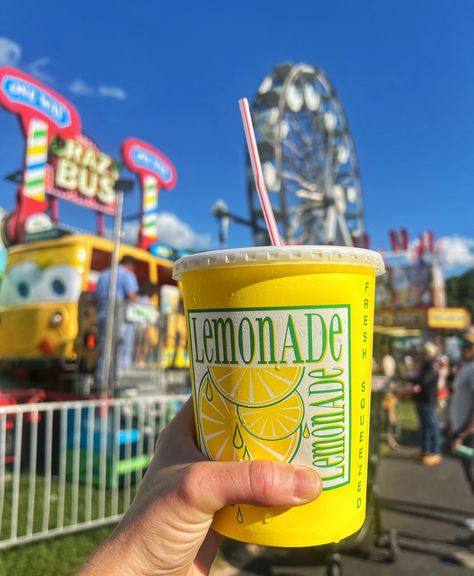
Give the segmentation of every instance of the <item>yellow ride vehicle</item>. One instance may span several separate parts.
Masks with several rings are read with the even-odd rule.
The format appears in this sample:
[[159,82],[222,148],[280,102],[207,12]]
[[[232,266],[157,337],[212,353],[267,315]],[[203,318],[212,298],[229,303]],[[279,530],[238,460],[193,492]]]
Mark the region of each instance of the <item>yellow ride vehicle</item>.
[[[16,366],[41,368],[54,367],[80,373],[93,373],[97,357],[97,340],[95,288],[99,273],[111,265],[112,242],[104,238],[90,235],[71,235],[58,238],[26,243],[9,248],[5,273],[0,289],[0,368]],[[155,256],[137,247],[121,245],[120,258],[125,255],[132,255],[137,263],[135,272],[140,287],[150,283],[160,286],[176,284],[171,278],[172,262]],[[153,297],[153,306],[158,307],[158,294]]]

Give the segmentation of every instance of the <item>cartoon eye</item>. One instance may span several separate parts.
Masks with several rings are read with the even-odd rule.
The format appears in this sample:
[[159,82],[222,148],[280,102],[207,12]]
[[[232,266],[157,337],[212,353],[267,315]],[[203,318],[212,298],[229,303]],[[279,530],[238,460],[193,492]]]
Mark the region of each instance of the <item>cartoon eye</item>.
[[81,292],[82,277],[75,267],[70,265],[57,265],[42,269],[33,261],[24,261],[9,269],[5,275],[0,288],[0,305],[20,305],[25,303],[62,301],[74,302],[78,300]]
[[78,300],[81,292],[82,278],[80,273],[76,270],[74,266],[64,264],[52,266],[43,270],[42,278],[34,287],[34,292],[31,297],[34,301],[49,302],[54,301],[73,302]]
[[29,283],[25,281],[21,281],[17,286],[17,291],[21,297],[27,299],[30,293],[30,287]]
[[66,287],[63,281],[57,278],[53,280],[51,284],[52,290],[56,295],[62,296],[66,291]]
[[33,290],[33,286],[41,276],[41,271],[36,263],[32,261],[24,261],[15,265],[8,269],[1,284],[0,293],[0,305],[16,305],[23,304],[30,300]]

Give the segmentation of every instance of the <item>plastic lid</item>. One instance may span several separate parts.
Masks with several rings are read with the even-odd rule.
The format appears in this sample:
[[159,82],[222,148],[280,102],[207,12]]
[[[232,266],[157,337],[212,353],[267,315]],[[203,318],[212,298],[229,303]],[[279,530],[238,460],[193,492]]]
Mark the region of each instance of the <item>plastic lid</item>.
[[199,253],[183,257],[175,262],[173,270],[173,279],[180,281],[183,273],[203,269],[210,269],[243,266],[256,266],[271,263],[272,265],[285,264],[332,264],[374,267],[377,276],[385,272],[384,262],[380,254],[374,251],[359,248],[340,246],[313,246],[305,245],[293,246],[278,247],[268,246],[221,250]]

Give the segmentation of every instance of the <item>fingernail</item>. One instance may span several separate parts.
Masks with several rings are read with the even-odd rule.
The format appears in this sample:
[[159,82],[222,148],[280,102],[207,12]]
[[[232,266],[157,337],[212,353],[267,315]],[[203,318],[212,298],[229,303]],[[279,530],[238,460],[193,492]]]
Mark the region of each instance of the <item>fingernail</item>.
[[293,495],[296,503],[303,503],[312,501],[320,494],[322,485],[319,475],[316,471],[304,466],[295,466],[294,477]]

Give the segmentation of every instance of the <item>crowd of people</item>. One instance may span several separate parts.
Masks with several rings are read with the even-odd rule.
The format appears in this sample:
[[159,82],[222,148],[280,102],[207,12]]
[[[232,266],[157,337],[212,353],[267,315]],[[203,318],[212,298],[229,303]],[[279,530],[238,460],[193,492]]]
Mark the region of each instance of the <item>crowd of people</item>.
[[397,437],[397,404],[400,396],[411,396],[414,402],[419,422],[419,443],[420,451],[416,456],[426,467],[441,464],[443,452],[459,455],[471,490],[474,494],[474,333],[465,333],[461,343],[461,361],[456,361],[443,354],[441,346],[430,341],[425,341],[417,359],[408,354],[398,363],[386,347],[379,364],[375,366],[384,376],[384,388],[382,406],[385,413],[385,431],[388,445],[393,450],[399,449]]

